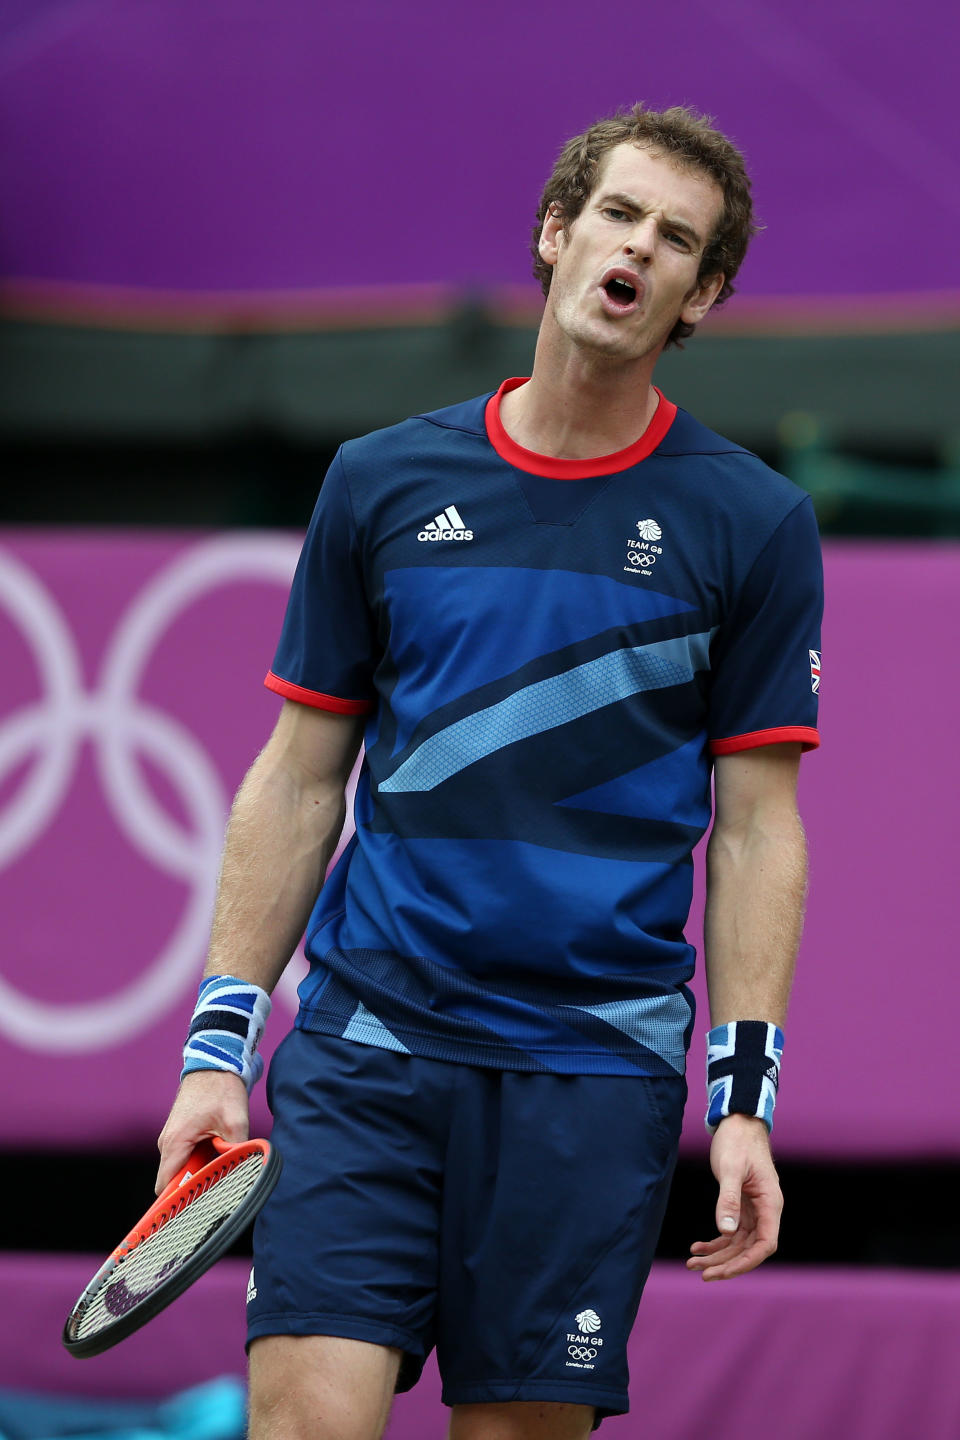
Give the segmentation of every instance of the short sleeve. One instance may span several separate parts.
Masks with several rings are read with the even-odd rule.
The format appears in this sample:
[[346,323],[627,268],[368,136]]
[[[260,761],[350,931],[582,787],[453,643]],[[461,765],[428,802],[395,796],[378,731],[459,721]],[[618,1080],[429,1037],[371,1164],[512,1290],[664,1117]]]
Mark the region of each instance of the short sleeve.
[[785,517],[754,563],[740,589],[730,614],[714,638],[711,659],[712,676],[709,727],[710,753],[718,755],[781,742],[800,742],[806,751],[820,745],[817,727],[821,652],[820,630],[823,605],[823,580],[820,541],[812,503],[808,497]]
[[341,455],[338,451],[322,485],[293,580],[280,639],[266,685],[284,697],[343,714],[360,714],[371,710],[374,704],[373,673],[377,660],[374,627],[364,585],[361,553]]

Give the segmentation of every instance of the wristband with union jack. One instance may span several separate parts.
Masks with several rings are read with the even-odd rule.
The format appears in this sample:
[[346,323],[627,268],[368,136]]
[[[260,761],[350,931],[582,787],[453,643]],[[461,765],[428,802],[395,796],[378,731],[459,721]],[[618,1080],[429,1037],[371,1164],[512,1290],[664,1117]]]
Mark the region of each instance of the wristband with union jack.
[[713,1135],[723,1117],[737,1113],[754,1116],[764,1121],[769,1132],[772,1128],[784,1039],[782,1030],[771,1022],[742,1020],[714,1027],[707,1034],[707,1079],[708,1105],[705,1122],[707,1130]]

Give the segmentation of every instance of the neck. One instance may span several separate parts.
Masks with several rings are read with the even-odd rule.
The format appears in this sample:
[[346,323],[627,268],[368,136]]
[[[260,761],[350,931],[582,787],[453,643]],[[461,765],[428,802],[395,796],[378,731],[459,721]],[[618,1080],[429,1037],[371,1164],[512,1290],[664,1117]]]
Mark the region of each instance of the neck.
[[528,383],[502,397],[500,419],[509,437],[528,450],[555,458],[586,459],[611,454],[630,446],[642,436],[656,412],[659,398],[651,382],[660,350],[626,362],[572,346],[557,332],[548,308],[539,332],[533,372]]

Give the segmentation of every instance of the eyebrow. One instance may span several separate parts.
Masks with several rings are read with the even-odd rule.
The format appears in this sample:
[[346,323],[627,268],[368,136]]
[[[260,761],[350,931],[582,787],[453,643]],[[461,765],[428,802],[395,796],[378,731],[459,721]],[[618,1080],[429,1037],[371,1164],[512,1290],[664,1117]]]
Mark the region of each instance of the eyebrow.
[[[621,192],[610,192],[602,194],[598,202],[601,205],[613,203],[619,208],[627,209],[639,214],[643,212],[644,206],[635,199]],[[702,250],[704,242],[695,228],[687,222],[681,220],[664,217],[664,224],[670,229],[686,235],[694,243],[697,248]]]

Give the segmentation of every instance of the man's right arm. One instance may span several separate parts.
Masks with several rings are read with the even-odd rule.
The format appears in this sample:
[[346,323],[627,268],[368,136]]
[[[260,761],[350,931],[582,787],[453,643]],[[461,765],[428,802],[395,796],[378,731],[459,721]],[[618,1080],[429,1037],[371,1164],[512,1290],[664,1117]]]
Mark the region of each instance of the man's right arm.
[[[345,786],[360,746],[363,720],[286,700],[272,736],[246,776],[236,796],[227,830],[205,975],[228,974],[272,992],[300,939],[342,829],[345,815]],[[162,1156],[156,1186],[158,1194],[187,1159],[196,1142],[215,1133],[229,1140],[243,1140],[248,1132],[248,1099],[242,1080],[234,1074],[210,1069],[185,1076],[158,1142]]]

